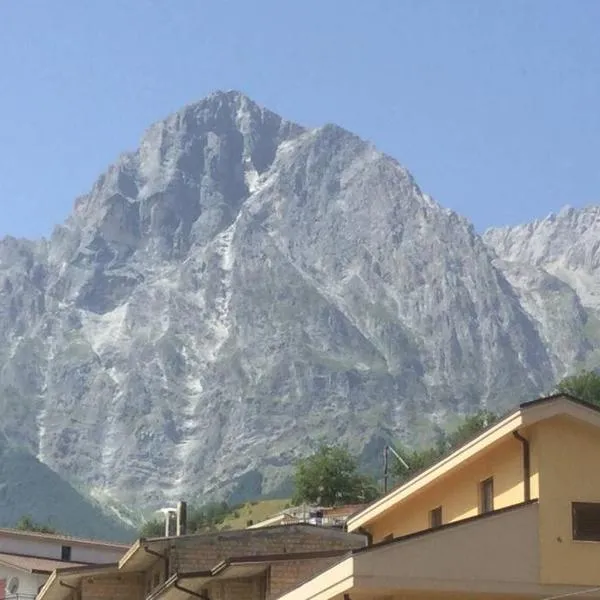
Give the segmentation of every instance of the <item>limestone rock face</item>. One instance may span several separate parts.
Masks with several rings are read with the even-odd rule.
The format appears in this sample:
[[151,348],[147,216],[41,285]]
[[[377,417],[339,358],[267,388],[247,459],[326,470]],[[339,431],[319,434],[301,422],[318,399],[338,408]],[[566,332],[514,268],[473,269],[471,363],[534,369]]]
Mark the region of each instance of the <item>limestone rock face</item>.
[[[581,336],[596,312],[597,238],[581,236],[579,247],[542,240],[556,238],[535,226],[477,234],[467,220],[433,202],[396,161],[350,133],[330,124],[311,131],[286,121],[236,92],[218,92],[150,127],[136,152],[121,156],[76,203],[71,217],[45,242],[6,239],[0,242],[0,328],[2,335],[0,385],[4,432],[49,466],[97,496],[148,507],[181,497],[273,492],[286,480],[291,463],[324,439],[347,442],[351,449],[373,456],[387,439],[424,440],[434,423],[443,424],[480,406],[502,411],[551,387],[557,376],[598,349],[598,340]],[[575,225],[575,220],[560,226],[566,239]]]

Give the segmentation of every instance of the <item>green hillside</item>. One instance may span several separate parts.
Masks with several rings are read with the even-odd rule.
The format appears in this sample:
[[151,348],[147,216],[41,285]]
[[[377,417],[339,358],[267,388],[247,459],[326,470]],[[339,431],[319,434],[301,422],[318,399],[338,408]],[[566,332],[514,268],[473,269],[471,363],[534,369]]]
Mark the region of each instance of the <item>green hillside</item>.
[[25,451],[10,444],[0,432],[0,527],[13,527],[21,517],[27,515],[35,522],[48,525],[59,532],[75,536],[120,542],[129,542],[136,538],[136,532],[104,513],[96,503],[86,498],[56,473]]
[[242,529],[246,528],[250,519],[255,524],[277,514],[290,505],[291,500],[289,499],[271,499],[252,502],[249,502],[234,510],[225,519],[218,527],[220,529]]

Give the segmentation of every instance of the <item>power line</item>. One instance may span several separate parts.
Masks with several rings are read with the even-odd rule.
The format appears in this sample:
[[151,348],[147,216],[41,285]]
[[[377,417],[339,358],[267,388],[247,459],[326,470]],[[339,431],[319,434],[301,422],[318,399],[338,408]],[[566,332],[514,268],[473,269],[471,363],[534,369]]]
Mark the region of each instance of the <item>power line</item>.
[[596,587],[585,590],[574,592],[558,595],[547,597],[541,600],[556,600],[564,598],[578,596],[592,593],[600,591],[600,587]]

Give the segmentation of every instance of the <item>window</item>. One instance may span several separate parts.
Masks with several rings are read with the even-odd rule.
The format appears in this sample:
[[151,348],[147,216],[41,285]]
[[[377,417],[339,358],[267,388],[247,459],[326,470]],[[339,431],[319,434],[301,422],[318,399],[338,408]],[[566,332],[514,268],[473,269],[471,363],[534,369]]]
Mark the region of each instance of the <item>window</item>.
[[480,487],[480,513],[483,514],[490,512],[494,510],[494,493],[493,478],[491,477],[481,482]]
[[382,541],[385,542],[386,542],[390,541],[394,539],[393,533],[390,533],[384,537]]
[[430,527],[433,528],[440,527],[442,524],[442,507],[440,506],[430,511],[429,515]]
[[574,502],[572,505],[572,515],[573,539],[583,541],[600,541],[600,503],[582,503]]
[[62,546],[61,551],[61,560],[64,561],[71,561],[71,546]]

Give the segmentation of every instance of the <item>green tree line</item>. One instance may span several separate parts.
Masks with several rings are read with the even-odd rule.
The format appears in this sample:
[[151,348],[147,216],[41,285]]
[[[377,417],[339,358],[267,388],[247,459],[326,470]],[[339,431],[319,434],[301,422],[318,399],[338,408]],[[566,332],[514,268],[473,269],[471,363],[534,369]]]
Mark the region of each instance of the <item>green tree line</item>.
[[[370,502],[380,495],[381,491],[374,477],[361,471],[359,460],[344,446],[335,444],[320,446],[315,453],[297,462],[294,475],[295,493],[292,501],[296,504],[306,503],[327,506]],[[395,449],[408,465],[408,469],[399,462],[391,458],[391,472],[395,483],[401,483],[411,478],[418,472],[431,466],[485,429],[498,421],[500,417],[493,412],[482,410],[467,417],[452,431],[437,430],[434,443],[430,447],[414,450],[398,444]],[[212,502],[202,506],[188,508],[188,533],[211,531],[221,527],[228,516],[237,516],[241,505],[232,506],[225,502]],[[568,394],[587,402],[600,406],[600,375],[594,371],[585,370],[577,374],[564,378],[555,386],[555,392]],[[20,530],[53,534],[58,532],[49,524],[39,523],[26,514],[18,522],[15,527]],[[164,519],[155,518],[145,523],[139,533],[144,537],[163,537],[165,529]]]

